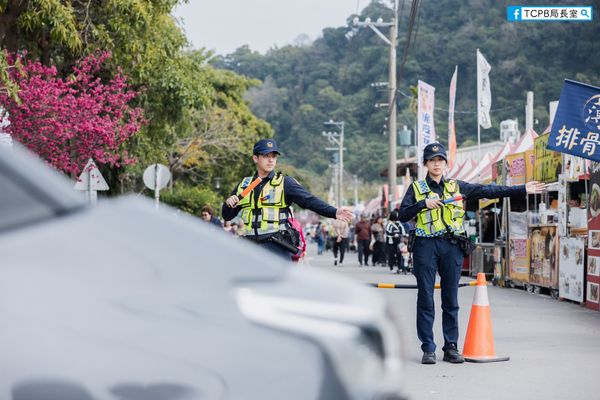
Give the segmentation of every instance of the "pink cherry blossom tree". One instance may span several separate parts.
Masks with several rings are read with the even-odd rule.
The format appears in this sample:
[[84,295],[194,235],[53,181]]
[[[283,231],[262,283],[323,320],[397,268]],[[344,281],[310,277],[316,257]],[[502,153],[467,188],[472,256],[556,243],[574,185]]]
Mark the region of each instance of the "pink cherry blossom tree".
[[116,167],[136,162],[128,155],[124,145],[145,124],[142,109],[129,105],[138,93],[130,88],[120,69],[111,77],[109,69],[104,67],[111,56],[109,52],[98,51],[78,61],[67,78],[60,77],[55,66],[46,66],[37,61],[28,60],[26,53],[6,54],[9,65],[8,72],[10,80],[18,86],[18,96],[10,96],[8,90],[0,90],[0,104],[5,110],[2,120],[9,119],[10,125],[4,129],[15,139],[36,153],[56,168],[73,176],[79,174],[89,158],[93,158],[97,163]]

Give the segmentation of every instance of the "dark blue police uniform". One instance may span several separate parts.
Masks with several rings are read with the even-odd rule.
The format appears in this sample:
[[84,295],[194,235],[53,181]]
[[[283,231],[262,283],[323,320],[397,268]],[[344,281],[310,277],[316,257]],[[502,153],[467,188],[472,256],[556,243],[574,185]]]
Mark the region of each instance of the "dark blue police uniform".
[[[443,351],[457,348],[458,334],[458,288],[463,260],[463,254],[457,240],[443,237],[416,237],[413,251],[413,273],[417,280],[418,291],[417,306],[417,331],[418,337],[422,344],[421,348],[424,353],[435,352],[436,346],[434,341],[433,326],[435,311],[433,298],[436,272],[440,275],[442,310],[442,321],[444,341]],[[509,187],[505,186],[472,184],[462,181],[457,181],[460,192],[466,199],[499,198],[517,195],[521,196],[526,193],[525,185]],[[420,211],[427,208],[425,200],[416,202],[414,190],[411,184],[401,204],[399,218],[401,222],[406,222],[416,217]],[[444,178],[438,183],[428,175],[426,181],[432,191],[438,194],[439,198],[443,198]],[[442,152],[432,156],[427,146],[424,152],[424,160],[430,159],[437,155],[446,158],[442,144],[435,144],[441,148]]]
[[[337,209],[310,193],[293,178],[285,175],[283,183],[284,187],[284,196],[287,204],[295,204],[305,209],[309,209],[324,217],[331,218],[336,218]],[[279,153],[276,143],[273,139],[264,139],[257,142],[253,150],[255,154],[267,154],[274,151]],[[291,253],[279,245],[272,242],[265,241],[258,243],[263,247],[287,259],[291,259]],[[240,211],[241,207],[230,208],[224,203],[222,209],[223,220],[228,221],[236,217]],[[263,180],[252,192],[256,204],[264,186],[275,176],[275,171],[271,171],[266,179]],[[232,196],[237,193],[237,184],[232,192]],[[255,173],[253,180],[259,175]],[[272,143],[267,147],[267,142]]]

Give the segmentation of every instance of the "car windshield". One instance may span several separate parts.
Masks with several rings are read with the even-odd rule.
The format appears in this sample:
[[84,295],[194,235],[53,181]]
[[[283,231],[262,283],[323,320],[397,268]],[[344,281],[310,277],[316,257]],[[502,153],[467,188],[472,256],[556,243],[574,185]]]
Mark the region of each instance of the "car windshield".
[[53,208],[47,203],[42,201],[30,192],[0,173],[0,232],[10,228],[28,223],[36,220],[48,218],[54,214]]
[[81,207],[84,203],[74,194],[67,181],[45,164],[43,168],[39,168],[40,161],[28,154],[22,149],[16,147],[11,149],[0,148],[0,233],[5,231],[64,214]]

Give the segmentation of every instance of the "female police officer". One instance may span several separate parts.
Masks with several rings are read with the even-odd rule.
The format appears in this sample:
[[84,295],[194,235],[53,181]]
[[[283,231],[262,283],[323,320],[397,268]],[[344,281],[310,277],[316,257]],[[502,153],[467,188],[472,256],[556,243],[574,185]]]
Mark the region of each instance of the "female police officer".
[[402,202],[400,210],[400,220],[405,223],[416,216],[415,239],[413,253],[413,272],[417,280],[418,291],[417,306],[417,333],[423,353],[422,364],[436,364],[433,328],[435,313],[433,296],[436,272],[440,275],[444,345],[444,361],[461,364],[464,360],[457,348],[458,332],[458,287],[463,259],[461,243],[465,238],[462,220],[464,213],[462,200],[446,203],[442,201],[460,196],[471,199],[490,198],[497,198],[542,192],[546,185],[533,182],[514,187],[491,185],[478,185],[443,178],[443,173],[446,167],[447,159],[444,147],[438,143],[431,143],[424,148],[423,162],[428,172],[426,179],[414,182],[409,188]]
[[[325,217],[339,219],[349,222],[352,218],[352,212],[346,209],[336,208],[317,198],[301,186],[295,179],[274,171],[279,151],[274,139],[262,139],[255,144],[253,150],[253,159],[257,168],[257,173],[253,176],[246,177],[237,185],[232,194],[225,202],[222,208],[222,215],[225,221],[231,220],[241,212],[246,231],[244,236],[254,241],[270,251],[287,259],[291,259],[291,252],[273,240],[280,231],[287,229],[287,220],[291,215],[289,207],[292,203],[311,210]],[[240,199],[242,193],[258,176],[263,180],[246,196]]]

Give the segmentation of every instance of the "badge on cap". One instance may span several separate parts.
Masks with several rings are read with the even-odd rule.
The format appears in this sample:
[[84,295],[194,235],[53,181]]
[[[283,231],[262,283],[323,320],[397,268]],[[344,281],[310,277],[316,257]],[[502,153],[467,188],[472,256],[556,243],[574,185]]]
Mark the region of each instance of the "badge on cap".
[[267,147],[272,148],[273,146],[273,142],[270,142],[270,141],[266,143],[267,145]]
[[439,146],[436,145],[432,147],[432,150],[435,152],[439,151]]

